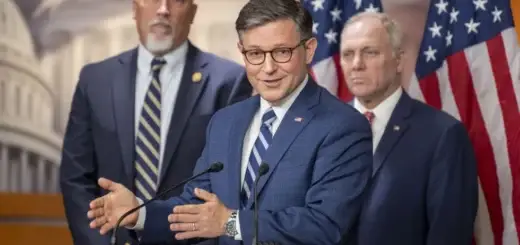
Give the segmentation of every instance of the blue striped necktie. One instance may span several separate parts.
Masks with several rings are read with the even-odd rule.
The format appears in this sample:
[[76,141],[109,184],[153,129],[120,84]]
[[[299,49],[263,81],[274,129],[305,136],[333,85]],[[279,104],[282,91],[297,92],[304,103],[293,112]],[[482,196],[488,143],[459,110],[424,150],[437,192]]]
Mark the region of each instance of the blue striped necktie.
[[259,167],[266,152],[268,148],[272,141],[273,136],[272,123],[276,120],[276,116],[271,107],[263,114],[262,121],[259,134],[256,140],[249,157],[249,161],[246,172],[245,178],[241,192],[242,208],[245,207],[250,196],[253,191],[254,183]]
[[135,165],[136,175],[135,180],[136,196],[144,200],[151,199],[155,194],[157,190],[157,185],[159,173],[160,150],[161,138],[161,85],[159,77],[160,70],[167,62],[161,58],[154,58],[151,64],[151,68],[153,77],[146,93],[139,121],[136,142],[136,152]]

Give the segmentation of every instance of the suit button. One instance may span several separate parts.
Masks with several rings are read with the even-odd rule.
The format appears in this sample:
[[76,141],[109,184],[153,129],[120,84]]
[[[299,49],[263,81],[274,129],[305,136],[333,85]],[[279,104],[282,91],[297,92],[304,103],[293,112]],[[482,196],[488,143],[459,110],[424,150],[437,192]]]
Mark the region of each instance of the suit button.
[[127,242],[123,245],[131,245],[131,243],[129,242]]

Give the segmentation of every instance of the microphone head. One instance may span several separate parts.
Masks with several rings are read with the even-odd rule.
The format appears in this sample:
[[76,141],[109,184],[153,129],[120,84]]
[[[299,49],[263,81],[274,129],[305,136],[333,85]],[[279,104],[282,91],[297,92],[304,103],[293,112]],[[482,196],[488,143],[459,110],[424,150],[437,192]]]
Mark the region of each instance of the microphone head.
[[220,162],[216,162],[212,164],[209,169],[209,172],[219,172],[224,168],[224,164]]
[[259,167],[258,173],[260,177],[261,176],[265,174],[269,171],[269,165],[267,163],[263,162]]

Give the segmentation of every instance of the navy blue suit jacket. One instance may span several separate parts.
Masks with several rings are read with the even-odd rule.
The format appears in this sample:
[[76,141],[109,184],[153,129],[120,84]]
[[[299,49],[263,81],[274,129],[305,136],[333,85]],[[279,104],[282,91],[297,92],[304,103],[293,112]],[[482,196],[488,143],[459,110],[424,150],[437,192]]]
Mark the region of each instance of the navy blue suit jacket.
[[373,179],[369,195],[361,213],[357,232],[348,236],[349,244],[368,245],[470,245],[472,240],[473,226],[477,210],[478,198],[477,165],[474,152],[467,132],[460,122],[446,113],[435,109],[411,98],[408,94],[403,93],[390,119],[374,155]]
[[[246,208],[239,211],[239,220],[244,244],[252,244],[253,228],[253,205],[259,206],[259,241],[275,242],[279,244],[337,244],[341,239],[341,235],[352,228],[359,212],[372,171],[372,150],[371,131],[367,120],[359,113],[310,80],[295,101],[284,117],[263,160],[271,166],[268,172],[258,183],[258,203],[254,204],[254,198],[250,199]],[[209,124],[207,132],[207,140],[203,153],[197,163],[194,173],[201,172],[215,162],[222,162],[225,166],[221,172],[205,175],[186,185],[183,195],[164,201],[152,202],[146,209],[145,228],[142,233],[142,241],[151,242],[171,240],[173,236],[167,218],[174,206],[190,203],[201,203],[193,194],[194,187],[203,188],[217,195],[228,208],[240,209],[240,177],[242,146],[246,132],[255,113],[258,109],[260,100],[258,95],[241,102],[237,103],[216,113]],[[210,244],[241,244],[226,235],[206,242]]]
[[[135,81],[137,65],[137,48],[94,64],[87,65],[82,69],[73,99],[64,141],[60,175],[61,187],[67,218],[76,245],[100,245],[109,244],[109,236],[100,236],[98,231],[89,228],[89,221],[86,215],[90,201],[104,194],[97,185],[97,178],[102,177],[121,183],[131,190],[134,190],[134,127]],[[196,162],[202,151],[205,141],[205,131],[211,117],[216,111],[237,101],[251,97],[252,89],[245,75],[245,70],[239,65],[202,51],[189,44],[186,62],[168,134],[158,192],[162,191],[186,178],[190,177]],[[123,243],[129,241],[130,232],[120,228],[119,240]],[[193,72],[202,72],[202,79],[198,82],[191,81]],[[182,188],[170,192],[171,196],[178,195],[182,192]]]

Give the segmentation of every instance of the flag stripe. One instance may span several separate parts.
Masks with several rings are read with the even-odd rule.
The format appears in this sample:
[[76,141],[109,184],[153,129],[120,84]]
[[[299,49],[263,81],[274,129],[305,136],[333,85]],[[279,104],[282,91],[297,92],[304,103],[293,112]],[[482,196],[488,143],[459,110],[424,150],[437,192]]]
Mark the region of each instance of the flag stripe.
[[[506,56],[508,61],[508,65],[511,76],[515,82],[513,84],[513,91],[517,91],[515,93],[518,107],[520,104],[520,48],[517,41],[516,34],[514,29],[510,28],[510,29],[505,30],[502,34]],[[517,8],[520,9],[520,6]],[[517,109],[520,111],[520,108]],[[517,28],[520,29],[520,27]]]
[[[505,130],[505,136],[507,140],[507,147],[508,151],[505,156],[510,156],[506,164],[509,162],[509,166],[504,168],[509,170],[506,176],[511,176],[512,186],[512,190],[507,188],[503,191],[512,193],[512,215],[507,217],[514,220],[514,224],[510,224],[510,222],[506,222],[506,229],[510,225],[519,228],[520,224],[520,164],[519,149],[515,149],[515,145],[518,146],[520,142],[517,137],[516,143],[514,136],[520,124],[520,113],[518,113],[518,106],[514,90],[513,83],[509,69],[503,69],[503,67],[508,67],[508,60],[506,55],[502,36],[498,36],[488,41],[487,42],[487,47],[491,61],[491,66],[495,79],[496,83],[500,106],[503,118],[503,127]],[[507,240],[515,241],[518,245],[519,236],[515,229],[511,229],[516,233],[516,237]],[[510,207],[509,202],[505,203]]]
[[[484,191],[488,205],[491,218],[492,229],[495,234],[502,234],[504,229],[501,202],[499,195],[499,182],[496,174],[497,171],[490,138],[485,128],[484,122],[476,96],[471,75],[471,71],[467,62],[464,52],[459,52],[447,57],[447,61],[449,68],[449,81],[451,85],[455,100],[458,106],[460,117],[468,130],[472,144],[473,144],[478,162],[478,170],[481,180],[482,187]],[[495,245],[502,245],[501,236],[495,236]]]
[[332,58],[328,58],[316,63],[312,68],[314,74],[317,82],[323,87],[327,89],[331,94],[337,95],[338,84],[337,81],[337,72],[335,68],[337,66],[332,62],[334,62]]
[[423,78],[421,80],[420,84],[419,84],[426,103],[434,107],[434,108],[441,109],[442,107],[442,103],[440,94],[439,81],[435,73],[431,73]]
[[337,95],[342,101],[347,102],[353,99],[352,95],[349,91],[346,83],[346,79],[343,74],[343,69],[342,71],[340,56],[339,54],[334,54],[336,55],[333,55],[334,64],[336,69],[338,84]]
[[[449,83],[444,82],[442,83],[438,83],[439,87],[439,92],[442,103],[442,110],[446,111],[460,121],[460,115],[453,93],[452,89]],[[442,66],[436,71],[438,81],[449,81],[449,74],[448,65],[446,61],[444,61]]]
[[477,216],[475,222],[475,244],[480,245],[492,245],[494,240],[494,235],[492,230],[491,221],[487,204],[485,197],[485,194],[482,188],[482,183],[479,177],[479,194],[478,198],[479,202]]

